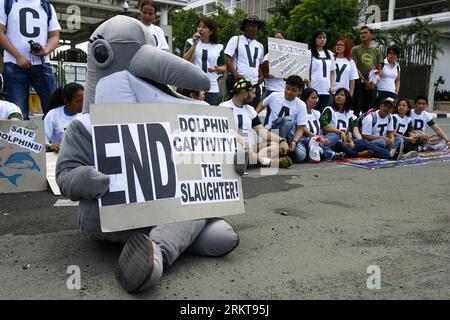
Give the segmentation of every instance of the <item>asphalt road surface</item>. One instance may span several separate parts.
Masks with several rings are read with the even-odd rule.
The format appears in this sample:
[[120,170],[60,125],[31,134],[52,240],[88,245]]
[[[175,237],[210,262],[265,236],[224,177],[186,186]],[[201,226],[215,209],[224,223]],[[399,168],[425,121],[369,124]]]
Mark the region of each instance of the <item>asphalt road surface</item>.
[[[220,258],[209,258],[184,255],[165,271],[159,285],[139,295],[132,295],[125,293],[113,277],[121,245],[88,241],[77,228],[76,207],[53,207],[58,198],[47,192],[0,194],[0,299],[260,299],[450,299],[450,162],[434,162],[422,165],[378,170],[354,168],[327,162],[317,165],[302,164],[281,170],[276,176],[259,176],[259,169],[252,169],[243,179],[246,213],[226,218],[240,234],[240,244],[230,255]],[[79,266],[81,273],[81,289],[69,290],[66,285],[69,266]],[[369,276],[377,274],[379,269],[380,289],[370,289],[367,285]],[[439,119],[438,122],[450,136],[450,119]],[[377,284],[371,277],[369,284]]]

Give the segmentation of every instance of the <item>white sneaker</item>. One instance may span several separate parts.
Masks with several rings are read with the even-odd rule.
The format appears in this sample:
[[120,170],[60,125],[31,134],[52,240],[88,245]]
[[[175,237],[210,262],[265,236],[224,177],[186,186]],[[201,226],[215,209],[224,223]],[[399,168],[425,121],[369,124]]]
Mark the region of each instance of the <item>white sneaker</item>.
[[321,149],[319,145],[320,138],[319,136],[315,136],[311,138],[308,144],[308,148],[309,152],[308,153],[309,161],[312,163],[319,163],[321,158],[320,156],[321,154]]

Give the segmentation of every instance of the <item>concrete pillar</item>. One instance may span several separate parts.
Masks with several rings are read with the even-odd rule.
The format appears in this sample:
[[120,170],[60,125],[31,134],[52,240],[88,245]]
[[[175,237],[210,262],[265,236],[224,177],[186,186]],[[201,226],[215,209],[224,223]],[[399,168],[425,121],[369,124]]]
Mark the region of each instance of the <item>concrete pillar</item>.
[[388,21],[393,21],[394,19],[394,12],[396,4],[396,0],[389,0],[388,18]]
[[162,5],[159,7],[160,15],[160,26],[163,25],[168,25],[168,17],[169,9],[168,5]]

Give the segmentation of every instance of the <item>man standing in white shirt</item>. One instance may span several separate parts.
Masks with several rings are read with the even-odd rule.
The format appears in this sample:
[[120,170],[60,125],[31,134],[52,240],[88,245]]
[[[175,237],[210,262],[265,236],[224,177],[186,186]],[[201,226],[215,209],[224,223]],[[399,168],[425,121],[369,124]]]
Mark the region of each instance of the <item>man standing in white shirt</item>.
[[54,7],[46,0],[0,0],[0,46],[5,49],[4,58],[4,70],[6,99],[21,108],[24,119],[28,120],[29,107],[28,100],[30,84],[35,89],[40,98],[42,110],[47,111],[49,99],[56,87],[56,83],[49,60],[49,54],[57,48],[59,41],[59,32],[60,28]]
[[[256,16],[248,16],[243,20],[240,28],[245,34],[238,36],[233,36],[229,41],[225,50],[227,70],[231,73],[235,83],[240,79],[244,79],[255,84],[256,96],[252,104],[255,109],[261,100],[261,89],[260,85],[264,80],[261,65],[263,64],[264,52],[264,48],[262,44],[256,40],[257,33],[265,27],[265,23]],[[229,90],[231,90],[231,84]]]

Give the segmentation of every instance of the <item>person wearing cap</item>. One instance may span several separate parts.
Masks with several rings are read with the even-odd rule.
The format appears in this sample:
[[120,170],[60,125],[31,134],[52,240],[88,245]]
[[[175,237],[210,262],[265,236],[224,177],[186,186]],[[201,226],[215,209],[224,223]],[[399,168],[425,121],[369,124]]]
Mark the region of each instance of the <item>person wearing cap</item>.
[[[255,86],[249,81],[240,78],[235,84],[233,88],[233,97],[229,100],[222,103],[218,106],[231,108],[233,111],[236,129],[238,134],[236,138],[241,147],[248,151],[248,156],[251,164],[258,164],[267,167],[278,166],[286,168],[292,164],[292,160],[286,156],[289,149],[289,145],[285,139],[270,131],[264,128],[256,111],[250,104],[255,97]],[[267,147],[258,148],[252,145],[256,145],[259,137],[267,142]]]
[[391,114],[394,108],[394,100],[391,98],[385,98],[380,105],[378,110],[364,116],[362,120],[362,128],[361,132],[362,136],[367,142],[367,149],[372,150],[375,157],[383,159],[403,160],[415,157],[418,153],[413,150],[403,155],[404,140],[400,137],[395,137],[394,134],[393,122]]
[[[260,30],[264,30],[265,23],[256,16],[247,16],[242,22],[240,28],[244,34],[239,36],[233,36],[229,41],[226,47],[225,52],[227,69],[231,75],[230,77],[232,81],[236,82],[240,79],[244,79],[258,84],[255,88],[256,97],[251,104],[255,109],[261,100],[261,87],[259,86],[264,80],[261,65],[263,64],[264,54],[264,48],[262,44],[256,40],[257,35]],[[232,91],[232,85],[228,82],[228,91]]]
[[[12,103],[2,100],[0,100],[0,120],[10,120],[19,121],[23,120],[23,116],[20,107]],[[3,77],[0,73],[0,93],[3,92]]]

